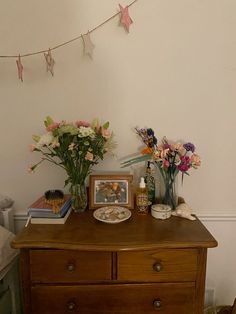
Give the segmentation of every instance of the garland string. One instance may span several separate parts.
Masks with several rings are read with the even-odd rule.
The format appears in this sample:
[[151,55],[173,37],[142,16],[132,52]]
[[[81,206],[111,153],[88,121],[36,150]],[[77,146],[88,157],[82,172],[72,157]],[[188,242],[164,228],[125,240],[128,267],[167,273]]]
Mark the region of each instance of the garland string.
[[[119,12],[116,13],[92,29],[88,31],[88,33],[92,33],[93,32],[107,23],[111,20],[113,19],[121,13]],[[61,47],[69,44],[83,37],[80,35],[67,41],[50,48],[51,52],[53,50],[55,50]],[[44,50],[42,50],[34,52],[32,52],[20,55],[20,56],[21,58],[25,57],[34,56],[32,55],[42,54],[48,52],[48,49]],[[19,55],[19,54],[15,55],[0,55],[0,58],[17,58]],[[132,6],[134,3],[138,1],[139,0],[135,0],[128,5],[126,6],[128,7]]]

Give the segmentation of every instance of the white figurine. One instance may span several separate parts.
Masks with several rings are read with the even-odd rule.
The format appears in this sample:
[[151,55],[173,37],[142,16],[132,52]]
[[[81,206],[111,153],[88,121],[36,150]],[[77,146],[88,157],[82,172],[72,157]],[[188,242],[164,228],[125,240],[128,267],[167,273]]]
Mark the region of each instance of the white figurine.
[[184,203],[181,204],[180,204],[176,207],[175,211],[172,212],[173,217],[174,216],[177,216],[191,220],[195,220],[197,219],[193,216],[191,214],[192,211],[188,204]]

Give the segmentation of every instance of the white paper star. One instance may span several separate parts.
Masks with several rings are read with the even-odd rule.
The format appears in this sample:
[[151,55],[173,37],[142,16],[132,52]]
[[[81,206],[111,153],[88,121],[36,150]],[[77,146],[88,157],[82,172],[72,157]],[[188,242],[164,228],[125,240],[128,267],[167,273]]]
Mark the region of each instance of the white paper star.
[[47,53],[44,53],[45,58],[47,67],[47,71],[51,71],[50,72],[53,77],[54,73],[54,69],[55,61],[52,57],[50,48]]
[[90,32],[88,31],[87,33],[82,35],[83,42],[84,48],[84,53],[85,55],[89,55],[92,60],[93,55],[93,51],[95,47],[95,46],[91,40],[90,36]]

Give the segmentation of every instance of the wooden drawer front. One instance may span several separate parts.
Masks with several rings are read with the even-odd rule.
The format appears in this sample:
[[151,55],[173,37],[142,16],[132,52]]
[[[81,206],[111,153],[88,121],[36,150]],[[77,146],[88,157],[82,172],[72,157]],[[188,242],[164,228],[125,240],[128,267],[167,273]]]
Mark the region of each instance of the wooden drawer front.
[[194,314],[195,290],[194,283],[180,283],[170,284],[164,283],[162,284],[150,284],[104,285],[64,286],[34,286],[32,289],[32,314],[50,314],[54,313],[61,314],[69,313],[90,314],[96,313],[97,314],[133,314],[154,314],[158,313],[169,314],[179,313],[184,314]]
[[30,253],[31,275],[31,280],[35,282],[56,283],[63,283],[67,282],[69,283],[81,281],[111,280],[111,253],[101,252],[81,252],[69,250],[31,250]]
[[118,261],[117,278],[118,280],[135,281],[168,282],[189,281],[196,281],[198,251],[196,249],[172,249],[168,250],[147,251],[139,252],[118,252]]

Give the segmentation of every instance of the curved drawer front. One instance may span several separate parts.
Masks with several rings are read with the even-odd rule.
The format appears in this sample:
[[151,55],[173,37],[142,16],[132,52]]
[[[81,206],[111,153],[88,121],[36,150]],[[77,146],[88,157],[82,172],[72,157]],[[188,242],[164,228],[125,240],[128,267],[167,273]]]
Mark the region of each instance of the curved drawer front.
[[168,250],[142,251],[142,252],[118,252],[117,271],[117,280],[134,281],[142,281],[161,282],[196,281],[198,253],[198,249],[170,249]]
[[94,252],[81,252],[70,250],[31,250],[30,253],[31,275],[31,279],[33,282],[52,283],[70,283],[82,281],[86,281],[111,280],[111,253],[101,252],[98,253]]
[[37,286],[32,287],[32,309],[34,314],[49,314],[54,313],[61,314],[68,313],[91,314],[95,313],[100,314],[116,313],[129,314],[133,313],[138,314],[154,314],[158,313],[169,314],[177,313],[186,314],[194,313],[194,301],[195,297],[194,292],[195,290],[194,283],[180,283],[170,284],[165,283],[161,284],[155,284],[99,285],[69,286]]

